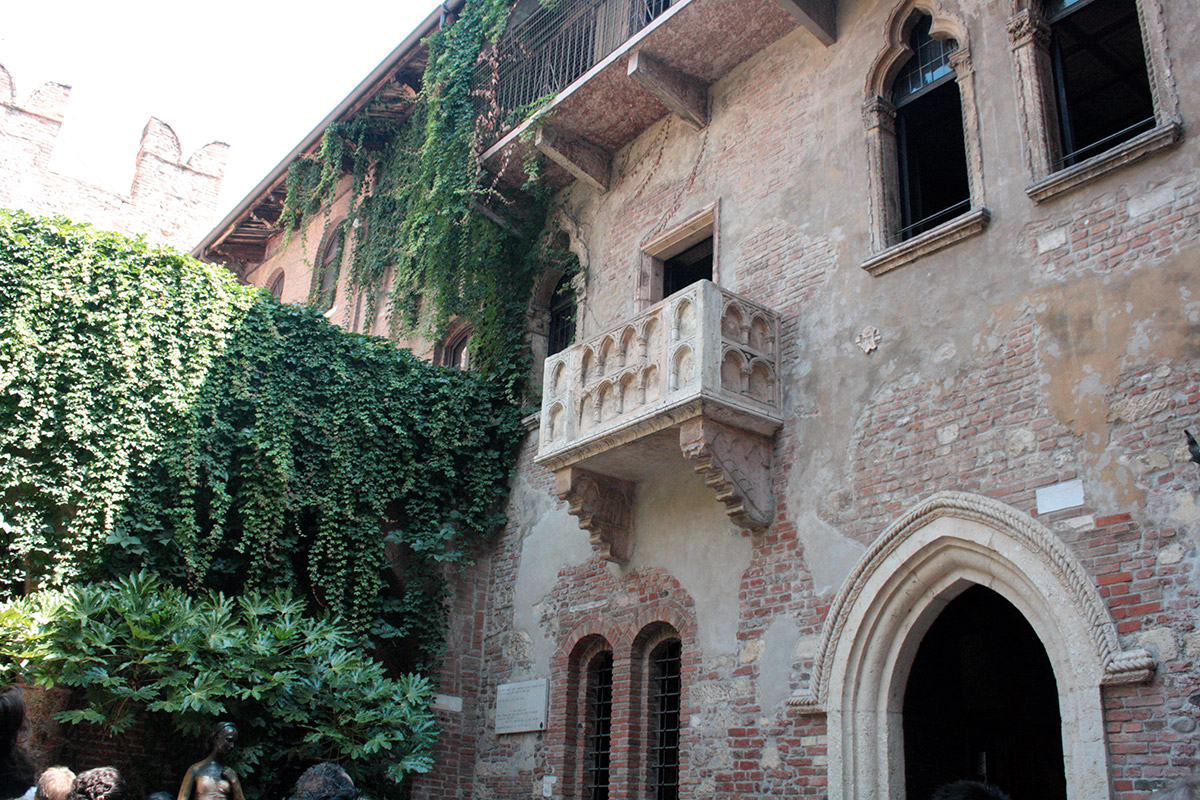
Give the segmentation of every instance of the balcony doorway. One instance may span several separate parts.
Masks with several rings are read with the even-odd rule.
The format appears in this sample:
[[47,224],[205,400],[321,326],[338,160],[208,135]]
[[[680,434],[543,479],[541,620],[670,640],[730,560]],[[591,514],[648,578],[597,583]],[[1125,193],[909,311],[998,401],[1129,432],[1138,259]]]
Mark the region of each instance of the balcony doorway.
[[974,584],[947,605],[920,642],[907,683],[903,706],[903,729],[906,797],[910,800],[927,800],[940,785],[967,778],[997,785],[1012,797],[1064,800],[1066,791],[1058,688],[1047,653],[1031,626],[1014,606],[993,590]]

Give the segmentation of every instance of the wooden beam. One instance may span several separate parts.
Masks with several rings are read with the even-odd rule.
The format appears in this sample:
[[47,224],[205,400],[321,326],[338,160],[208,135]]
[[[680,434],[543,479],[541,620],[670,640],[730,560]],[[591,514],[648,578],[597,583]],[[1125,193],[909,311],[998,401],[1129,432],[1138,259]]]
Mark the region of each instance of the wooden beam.
[[534,140],[534,144],[536,148],[565,169],[574,177],[602,193],[607,191],[611,174],[611,154],[599,147],[583,140],[575,139],[560,133],[548,126],[543,126],[537,130]]
[[836,40],[836,28],[837,6],[836,0],[777,0],[787,10],[824,45],[829,46]]
[[670,110],[698,131],[708,124],[708,102],[707,88],[698,80],[641,51],[636,51],[629,57],[627,75],[652,94]]

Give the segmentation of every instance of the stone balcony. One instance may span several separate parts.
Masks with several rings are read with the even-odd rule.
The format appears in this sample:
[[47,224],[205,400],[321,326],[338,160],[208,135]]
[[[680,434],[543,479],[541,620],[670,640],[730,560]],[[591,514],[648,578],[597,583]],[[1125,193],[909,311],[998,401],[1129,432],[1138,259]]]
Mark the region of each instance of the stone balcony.
[[670,296],[634,318],[546,359],[537,463],[556,472],[557,490],[605,558],[623,563],[633,553],[632,504],[637,483],[652,474],[685,466],[685,460],[707,480],[737,525],[754,530],[766,528],[775,516],[771,479],[772,436],[782,423],[779,372],[779,316],[768,309],[724,290],[709,281],[700,281]]

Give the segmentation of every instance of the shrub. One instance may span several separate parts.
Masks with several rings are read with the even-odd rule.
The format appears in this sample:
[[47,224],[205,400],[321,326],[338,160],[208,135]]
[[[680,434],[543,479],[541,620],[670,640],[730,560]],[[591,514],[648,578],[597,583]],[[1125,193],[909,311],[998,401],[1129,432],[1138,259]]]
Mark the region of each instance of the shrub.
[[250,795],[280,794],[282,775],[297,772],[296,765],[327,759],[343,764],[367,793],[393,795],[405,774],[429,770],[436,729],[428,707],[433,690],[421,676],[387,677],[381,664],[364,655],[351,630],[334,619],[305,616],[303,603],[282,590],[267,594],[249,592],[235,599],[216,592],[193,598],[150,573],[140,572],[113,582],[38,593],[0,605],[0,654],[7,665],[5,678],[78,689],[84,700],[82,707],[60,713],[62,723],[96,723],[110,732],[120,734],[146,713],[164,716],[180,735],[205,737],[216,719],[230,719],[239,726],[240,740],[233,761]]

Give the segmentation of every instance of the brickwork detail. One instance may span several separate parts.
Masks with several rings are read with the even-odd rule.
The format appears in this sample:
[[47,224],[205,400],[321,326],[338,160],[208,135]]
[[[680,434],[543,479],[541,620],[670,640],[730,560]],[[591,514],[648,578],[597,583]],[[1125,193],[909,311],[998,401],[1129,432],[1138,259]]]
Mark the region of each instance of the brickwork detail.
[[143,132],[129,194],[121,195],[59,173],[49,168],[54,145],[62,125],[71,87],[51,82],[33,91],[23,102],[18,102],[11,74],[0,64],[0,176],[0,207],[19,208],[38,215],[60,215],[131,235],[146,235],[149,240],[189,251],[211,227],[229,147],[220,141],[206,144],[184,159],[175,132],[163,121],[151,117]]

